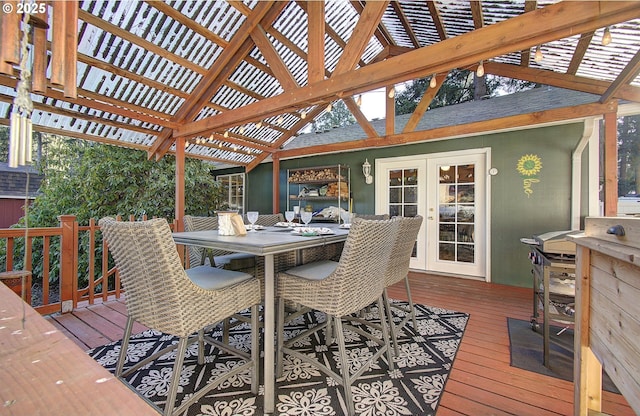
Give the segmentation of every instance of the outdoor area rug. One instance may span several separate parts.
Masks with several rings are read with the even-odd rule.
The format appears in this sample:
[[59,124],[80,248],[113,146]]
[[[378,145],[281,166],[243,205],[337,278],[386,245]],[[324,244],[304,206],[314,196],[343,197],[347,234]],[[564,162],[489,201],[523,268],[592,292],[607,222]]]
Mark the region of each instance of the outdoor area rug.
[[[352,389],[357,415],[435,415],[442,394],[468,320],[467,314],[416,304],[418,327],[415,332],[411,324],[399,333],[400,357],[394,357],[394,371],[388,371],[385,354],[380,363],[364,373],[355,383]],[[326,416],[347,414],[341,387],[336,382],[313,367],[286,355],[284,361],[284,374],[276,383],[276,415]],[[263,414],[263,383],[256,398],[250,391],[250,373],[246,372],[225,382],[188,408],[187,415],[238,415],[247,416]],[[176,404],[216,375],[238,365],[238,358],[226,354],[206,344],[205,365],[197,365],[197,344],[192,344],[188,349],[181,376]],[[133,389],[160,408],[164,408],[175,352],[165,355],[127,378]],[[151,330],[133,336],[128,348],[126,368],[166,346],[177,342],[177,338]],[[330,347],[325,346],[324,331],[319,331],[313,339],[301,339],[296,348],[318,356],[338,373],[341,366],[336,344]],[[355,333],[348,331],[346,337],[350,366],[352,373],[376,348]],[[87,351],[89,355],[110,371],[114,373],[121,343],[119,341]],[[295,336],[305,327],[324,322],[325,314],[310,312],[295,319],[285,327],[285,337]],[[250,327],[244,324],[231,329],[230,340],[233,345],[246,351],[250,349]],[[377,320],[377,309],[373,307],[365,315],[366,319]],[[214,338],[221,339],[222,328],[218,326],[210,331]]]
[[[558,334],[563,328],[551,324],[550,329],[549,358],[549,368],[543,365],[543,344],[542,323],[537,331],[532,330],[531,322],[507,317],[510,342],[511,362],[512,366],[566,380],[573,381],[573,337],[574,333],[572,329],[567,329]],[[616,393],[620,393],[605,372],[603,378],[603,389]]]

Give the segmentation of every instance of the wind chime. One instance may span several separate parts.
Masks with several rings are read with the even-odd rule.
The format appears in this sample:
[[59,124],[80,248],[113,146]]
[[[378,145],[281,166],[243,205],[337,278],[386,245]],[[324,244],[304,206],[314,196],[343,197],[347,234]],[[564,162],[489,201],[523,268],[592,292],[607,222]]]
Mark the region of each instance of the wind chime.
[[22,25],[22,37],[20,47],[20,77],[16,89],[16,96],[13,102],[13,108],[10,121],[9,167],[15,168],[32,162],[32,148],[31,144],[32,132],[32,125],[31,114],[33,110],[33,103],[31,99],[30,92],[31,71],[28,65],[29,52],[28,48],[29,20],[30,14],[24,13]]
[[[64,96],[73,99],[77,98],[77,42],[78,20],[78,2],[73,0],[47,2],[18,2],[9,0],[3,2],[3,12],[0,16],[0,29],[2,37],[2,43],[0,47],[0,73],[17,77],[16,95],[14,100],[10,117],[10,139],[9,166],[15,167],[32,163],[32,122],[31,117],[34,107],[31,97],[32,92],[46,95],[48,88],[61,88],[64,92]],[[48,12],[50,7],[52,11],[51,52],[49,61],[47,48]],[[16,76],[13,65],[18,65],[20,74]],[[33,43],[30,55],[29,42],[31,32]],[[50,63],[50,83],[47,82],[47,71]]]

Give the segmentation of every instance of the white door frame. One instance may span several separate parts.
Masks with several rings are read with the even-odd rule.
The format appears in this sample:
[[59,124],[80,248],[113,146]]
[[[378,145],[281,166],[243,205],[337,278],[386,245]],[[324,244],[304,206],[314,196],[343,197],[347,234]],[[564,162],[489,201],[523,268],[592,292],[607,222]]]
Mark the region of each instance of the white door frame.
[[[477,155],[483,157],[483,165],[477,172],[477,180],[484,180],[484,202],[482,207],[484,211],[484,235],[478,241],[478,246],[484,249],[484,261],[482,265],[484,276],[480,276],[487,282],[491,282],[491,241],[490,237],[491,226],[490,215],[491,177],[488,172],[491,165],[491,148],[485,148],[467,149],[467,150],[386,158],[375,160],[375,192],[376,198],[375,209],[376,213],[388,213],[389,192],[388,183],[388,172],[392,169],[405,168],[418,168],[418,184],[423,184],[418,186],[418,213],[425,219],[418,235],[418,257],[412,260],[411,269],[431,271],[427,259],[427,250],[437,250],[437,245],[433,246],[427,239],[427,229],[429,221],[429,216],[427,196],[433,192],[433,186],[437,186],[437,182],[427,177],[427,168],[428,160],[448,158],[454,161],[458,158],[463,158],[470,155]],[[458,276],[478,278],[479,276],[463,275]]]

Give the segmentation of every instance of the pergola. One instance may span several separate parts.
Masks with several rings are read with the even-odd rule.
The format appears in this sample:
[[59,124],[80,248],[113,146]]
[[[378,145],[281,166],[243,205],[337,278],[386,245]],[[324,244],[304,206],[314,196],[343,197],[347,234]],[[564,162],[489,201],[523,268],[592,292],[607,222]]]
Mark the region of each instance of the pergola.
[[[274,209],[277,205],[279,160],[319,152],[323,149],[281,149],[335,101],[342,99],[365,133],[364,139],[339,145],[333,152],[425,141],[425,131],[414,130],[446,76],[453,69],[484,69],[484,73],[597,94],[601,99],[586,105],[490,121],[482,128],[493,129],[604,115],[606,129],[605,214],[614,214],[617,195],[616,113],[618,100],[640,102],[640,1],[583,1],[361,1],[123,1],[33,2],[30,44],[34,130],[142,150],[156,160],[169,153],[176,155],[176,218],[184,214],[184,161],[186,156],[232,166],[244,166],[247,172],[268,158],[274,165]],[[21,11],[25,3],[5,0],[1,17],[2,45],[0,52],[0,123],[8,125],[20,70]],[[395,132],[393,91],[396,84],[423,77],[435,77],[437,87],[428,89],[401,134]],[[359,94],[386,87],[386,133],[380,136],[361,112],[357,102]],[[437,131],[438,137],[448,137],[452,131]],[[535,59],[538,48],[543,56]],[[611,42],[602,41],[611,34]]]

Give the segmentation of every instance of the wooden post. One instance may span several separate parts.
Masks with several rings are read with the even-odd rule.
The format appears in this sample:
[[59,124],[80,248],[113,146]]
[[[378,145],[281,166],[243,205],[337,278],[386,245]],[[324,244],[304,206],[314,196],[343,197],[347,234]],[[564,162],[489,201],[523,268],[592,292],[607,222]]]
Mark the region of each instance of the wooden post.
[[272,154],[273,166],[272,176],[273,186],[273,213],[280,213],[279,194],[279,176],[280,166],[279,159],[276,154]]
[[584,247],[577,247],[580,252],[576,259],[576,289],[575,293],[576,309],[575,320],[577,324],[574,336],[574,383],[578,387],[574,389],[574,415],[587,415],[590,410],[601,411],[601,365],[589,347],[590,343],[589,336],[590,306],[590,250]]
[[58,217],[62,230],[61,239],[61,243],[60,275],[59,279],[61,310],[62,313],[66,313],[71,312],[76,305],[77,301],[76,297],[78,282],[78,277],[77,273],[78,267],[78,226],[75,215],[62,215]]
[[395,86],[391,85],[386,88],[385,102],[386,116],[385,131],[387,136],[395,134]]
[[180,137],[176,139],[176,146],[175,156],[176,160],[175,177],[176,182],[175,187],[175,209],[176,229],[173,231],[184,231],[183,223],[183,219],[185,212],[185,137]]
[[617,139],[617,112],[604,113],[604,205],[604,216],[617,216],[618,186],[618,162]]

